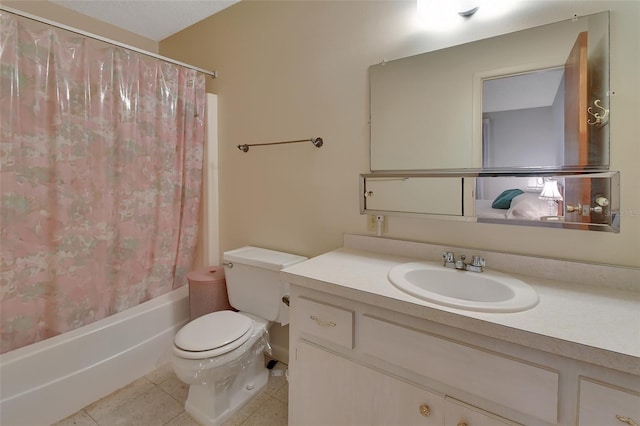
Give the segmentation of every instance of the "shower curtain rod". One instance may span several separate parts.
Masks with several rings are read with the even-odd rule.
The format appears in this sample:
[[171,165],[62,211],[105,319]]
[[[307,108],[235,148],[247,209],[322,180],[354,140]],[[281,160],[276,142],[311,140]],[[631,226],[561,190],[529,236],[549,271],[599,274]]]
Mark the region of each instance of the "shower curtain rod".
[[205,74],[215,78],[217,77],[217,72],[203,69],[169,58],[132,46],[103,37],[72,27],[53,21],[46,19],[9,7],[0,4],[0,9],[7,12],[26,18],[49,25],[75,33],[87,37],[120,47],[148,56],[188,68]]

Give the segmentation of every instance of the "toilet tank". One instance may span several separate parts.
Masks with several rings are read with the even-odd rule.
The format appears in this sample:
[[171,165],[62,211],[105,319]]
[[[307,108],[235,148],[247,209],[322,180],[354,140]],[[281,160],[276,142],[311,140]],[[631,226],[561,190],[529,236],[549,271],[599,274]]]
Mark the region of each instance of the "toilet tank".
[[240,311],[256,315],[271,322],[279,318],[282,303],[282,297],[285,293],[285,283],[281,280],[279,270],[308,259],[306,257],[257,247],[248,246],[225,252],[223,256],[228,296],[231,306]]

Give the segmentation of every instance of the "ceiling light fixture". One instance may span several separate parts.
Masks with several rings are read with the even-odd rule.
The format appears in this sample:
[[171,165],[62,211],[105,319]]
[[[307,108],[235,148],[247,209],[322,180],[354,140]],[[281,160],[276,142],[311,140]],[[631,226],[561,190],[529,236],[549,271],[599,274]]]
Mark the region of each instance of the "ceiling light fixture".
[[[452,4],[456,11],[458,15],[465,18],[469,18],[477,12],[480,6],[480,0],[457,0],[452,2]],[[450,1],[452,0],[445,0]]]
[[473,16],[479,9],[481,0],[417,0],[417,12],[422,22],[426,24],[428,28],[433,29],[442,30],[452,28]]
[[459,15],[466,18],[472,17],[471,16],[476,13],[479,8],[479,6],[476,6],[472,8],[467,10],[461,11],[458,12],[458,16]]

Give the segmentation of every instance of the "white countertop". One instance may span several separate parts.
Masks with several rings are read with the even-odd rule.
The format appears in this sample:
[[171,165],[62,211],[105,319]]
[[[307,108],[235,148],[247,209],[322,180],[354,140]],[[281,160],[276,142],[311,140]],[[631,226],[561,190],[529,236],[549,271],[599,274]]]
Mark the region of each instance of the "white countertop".
[[510,273],[532,286],[538,293],[540,300],[538,305],[526,311],[513,313],[495,313],[477,312],[447,307],[421,300],[399,290],[387,280],[387,273],[392,267],[407,262],[425,260],[409,257],[404,257],[352,248],[341,248],[289,267],[282,272],[286,280],[290,283],[362,302],[510,342],[629,373],[640,375],[640,293],[632,291],[593,286],[584,286],[573,283]]

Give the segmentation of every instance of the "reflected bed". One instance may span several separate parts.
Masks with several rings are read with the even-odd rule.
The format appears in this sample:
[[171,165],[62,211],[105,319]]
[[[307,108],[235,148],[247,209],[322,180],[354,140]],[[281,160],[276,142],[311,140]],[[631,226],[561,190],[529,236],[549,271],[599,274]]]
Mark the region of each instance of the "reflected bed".
[[495,219],[509,219],[532,220],[540,220],[542,217],[549,216],[549,205],[546,201],[539,198],[539,193],[526,192],[513,198],[508,209],[500,209],[492,207],[494,200],[475,200],[476,217],[480,218]]

